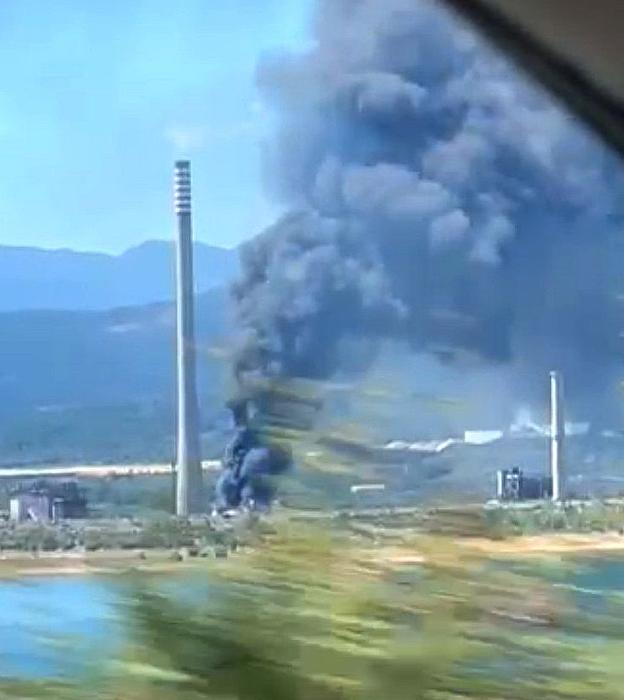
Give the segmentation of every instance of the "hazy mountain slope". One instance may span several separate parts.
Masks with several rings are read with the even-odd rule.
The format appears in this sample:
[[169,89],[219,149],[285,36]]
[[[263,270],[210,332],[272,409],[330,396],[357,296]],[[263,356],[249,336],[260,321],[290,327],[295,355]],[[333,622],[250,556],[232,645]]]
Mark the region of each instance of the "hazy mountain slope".
[[[137,305],[170,299],[173,295],[173,244],[165,241],[148,241],[117,256],[68,250],[46,250],[34,248],[0,246],[0,311],[30,309],[67,309],[96,310],[128,305]],[[238,268],[238,254],[236,250],[229,250],[195,243],[195,266],[196,288],[199,293],[231,281]]]
[[[168,456],[166,445],[171,441],[174,411],[174,309],[171,304],[162,303],[139,307],[129,307],[100,312],[74,311],[25,311],[0,313],[0,462],[29,461],[60,459],[156,459]],[[222,382],[227,373],[227,363],[210,356],[208,349],[228,331],[227,291],[220,287],[197,297],[197,337],[199,352],[199,389],[206,424],[222,404]]]
[[[0,313],[0,388],[3,398],[3,411],[9,406],[91,404],[140,398],[159,397],[163,392],[172,390],[174,359],[174,307],[163,303],[140,307],[127,307],[104,312],[64,311],[29,311]],[[208,343],[224,332],[226,321],[225,290],[218,289],[199,296],[197,307],[198,344]]]

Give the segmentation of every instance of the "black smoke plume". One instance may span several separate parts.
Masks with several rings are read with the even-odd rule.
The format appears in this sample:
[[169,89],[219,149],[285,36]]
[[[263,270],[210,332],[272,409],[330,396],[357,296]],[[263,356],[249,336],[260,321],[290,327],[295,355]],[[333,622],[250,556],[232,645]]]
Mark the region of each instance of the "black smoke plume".
[[255,402],[244,396],[231,401],[229,405],[234,425],[234,435],[226,447],[222,461],[223,469],[216,486],[216,506],[219,511],[243,506],[254,509],[265,509],[269,507],[274,497],[276,489],[275,479],[291,467],[292,457],[289,450],[270,439],[263,425],[271,415],[269,406],[256,406],[267,393],[257,391],[255,395]]
[[271,189],[290,212],[245,247],[242,257],[242,278],[233,291],[244,336],[237,362],[237,375],[326,377],[353,361],[342,349],[345,340],[387,338],[405,341],[416,352],[433,352],[450,363],[464,350],[489,363],[517,363],[529,380],[556,366],[572,377],[567,384],[600,393],[620,363],[618,292],[622,254],[621,165],[575,121],[436,5],[423,0],[317,0],[311,47],[295,55],[275,55],[263,61],[259,69],[260,91],[279,124],[266,156]]

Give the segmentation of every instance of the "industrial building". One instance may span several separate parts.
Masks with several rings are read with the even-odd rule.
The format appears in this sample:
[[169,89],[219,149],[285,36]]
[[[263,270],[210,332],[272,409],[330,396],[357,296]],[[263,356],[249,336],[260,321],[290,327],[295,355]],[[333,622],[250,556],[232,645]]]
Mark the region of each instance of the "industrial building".
[[64,482],[53,484],[46,482],[37,482],[26,487],[17,488],[10,496],[9,513],[10,520],[17,522],[25,522],[29,521],[38,523],[53,522],[64,519],[79,519],[87,517],[87,500],[85,494],[78,486],[76,482]]
[[510,470],[499,470],[497,473],[497,491],[496,496],[498,500],[505,501],[516,501],[546,499],[552,497],[552,481],[550,477],[546,476],[525,474],[520,468],[515,467]]

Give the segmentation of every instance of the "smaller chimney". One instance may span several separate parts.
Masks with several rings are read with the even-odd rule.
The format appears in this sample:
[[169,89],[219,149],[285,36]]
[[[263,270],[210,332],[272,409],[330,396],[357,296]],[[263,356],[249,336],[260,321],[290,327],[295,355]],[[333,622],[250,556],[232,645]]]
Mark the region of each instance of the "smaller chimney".
[[557,371],[551,371],[550,376],[551,422],[551,438],[550,453],[552,488],[552,499],[555,503],[565,499],[565,479],[563,457],[565,430],[563,384],[562,375]]

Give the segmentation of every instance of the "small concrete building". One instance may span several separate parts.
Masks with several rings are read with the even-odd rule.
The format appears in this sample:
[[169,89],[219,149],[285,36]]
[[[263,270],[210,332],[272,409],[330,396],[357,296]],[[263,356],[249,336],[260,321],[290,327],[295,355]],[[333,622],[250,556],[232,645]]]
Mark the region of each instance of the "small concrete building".
[[9,512],[11,520],[15,522],[23,522],[27,521],[38,522],[48,522],[51,518],[51,503],[49,495],[47,493],[31,491],[25,492],[17,492],[11,495]]
[[58,484],[52,484],[45,482],[38,482],[27,487],[17,489],[10,497],[9,517],[13,522],[24,522],[29,521],[42,523],[74,518],[78,519],[87,517],[87,500],[84,494],[75,482],[65,482]]

